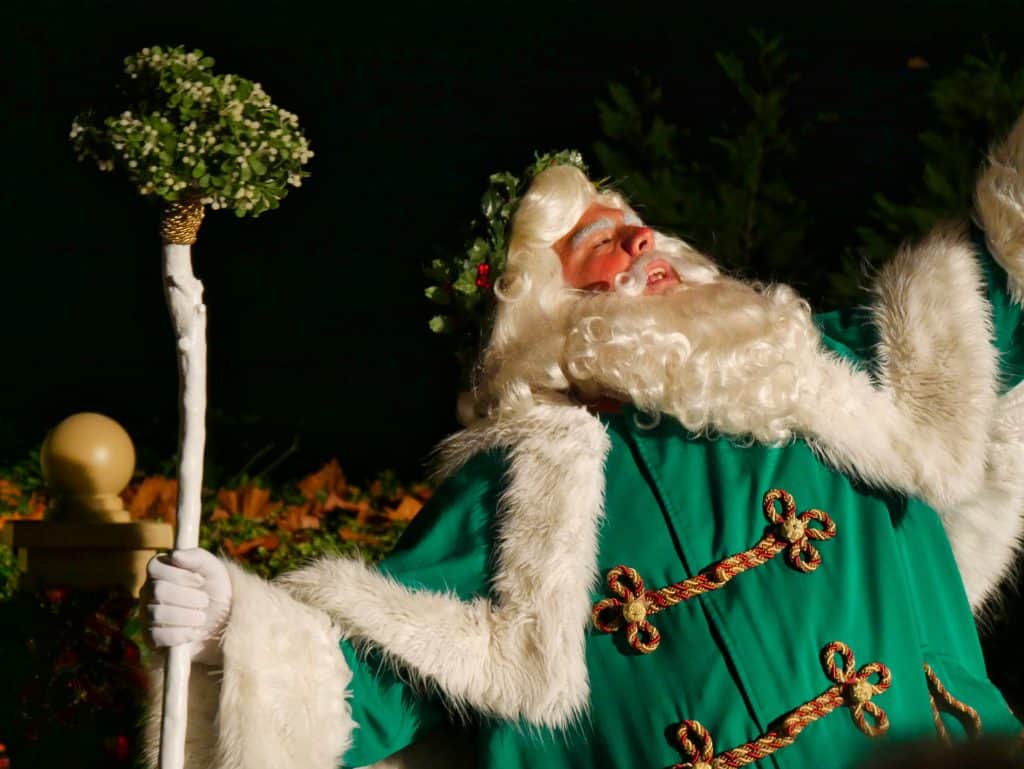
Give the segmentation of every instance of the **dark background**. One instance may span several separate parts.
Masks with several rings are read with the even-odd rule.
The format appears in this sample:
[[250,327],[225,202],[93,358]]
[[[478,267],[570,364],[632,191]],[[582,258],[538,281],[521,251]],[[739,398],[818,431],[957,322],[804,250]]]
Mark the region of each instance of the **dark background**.
[[[47,0],[4,10],[2,60],[4,76],[3,295],[0,310],[5,356],[0,382],[0,461],[20,459],[58,420],[77,410],[100,410],[123,422],[151,465],[175,452],[177,386],[173,344],[160,284],[156,212],[117,178],[75,161],[67,136],[72,116],[109,94],[125,55],[150,44],[182,44],[201,48],[217,60],[217,69],[260,81],[275,102],[298,114],[315,152],[309,180],[277,209],[254,221],[212,211],[192,252],[209,304],[210,457],[232,472],[262,450],[261,463],[271,462],[298,436],[300,448],[277,471],[301,473],[335,455],[357,480],[387,466],[417,478],[430,447],[453,427],[457,375],[447,339],[429,334],[420,265],[438,246],[458,249],[490,172],[525,167],[534,151],[574,146],[587,153],[600,134],[595,102],[607,93],[607,81],[649,76],[664,87],[670,110],[697,135],[709,134],[739,105],[714,61],[715,50],[748,51],[750,27],[781,35],[801,80],[794,90],[793,115],[799,121],[830,111],[839,119],[804,148],[795,186],[806,193],[815,218],[809,244],[825,266],[851,243],[875,190],[905,199],[920,173],[915,136],[928,126],[927,79],[988,48],[1017,52],[1024,16],[1020,3],[960,2],[821,5],[817,13],[770,3],[755,11],[734,3],[482,3],[341,5],[267,1],[230,4],[59,3]],[[928,60],[927,71],[907,68],[912,55]]]

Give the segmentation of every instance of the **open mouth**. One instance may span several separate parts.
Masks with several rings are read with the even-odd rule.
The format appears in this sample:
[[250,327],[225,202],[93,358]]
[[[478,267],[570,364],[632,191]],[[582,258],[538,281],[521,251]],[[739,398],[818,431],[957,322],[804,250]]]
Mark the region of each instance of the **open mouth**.
[[661,260],[656,260],[649,265],[647,269],[646,289],[648,293],[653,289],[659,289],[665,286],[678,284],[680,280],[677,273],[665,262]]

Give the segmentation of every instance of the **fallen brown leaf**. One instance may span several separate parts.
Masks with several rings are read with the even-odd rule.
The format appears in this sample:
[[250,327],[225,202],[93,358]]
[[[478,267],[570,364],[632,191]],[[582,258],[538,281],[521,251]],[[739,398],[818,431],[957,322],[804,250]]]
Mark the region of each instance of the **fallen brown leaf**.
[[414,497],[407,495],[402,498],[402,500],[396,508],[386,510],[388,518],[394,521],[410,521],[414,519],[423,506],[422,502]]
[[347,488],[347,481],[339,463],[336,459],[332,459],[317,471],[307,476],[298,483],[298,488],[305,498],[311,501],[317,500],[321,492],[343,494]]
[[288,531],[295,531],[303,529],[320,529],[322,520],[311,512],[314,506],[311,502],[303,505],[294,505],[286,507],[277,520],[277,525],[280,529]]
[[283,505],[279,502],[270,502],[271,491],[260,487],[252,482],[239,489],[222,489],[217,492],[216,499],[217,504],[210,520],[224,520],[232,516],[240,516],[252,520],[265,520],[275,514]]
[[177,479],[161,476],[150,476],[131,484],[123,491],[121,496],[132,519],[150,519],[161,520],[173,524],[176,519],[176,509],[178,490],[178,483]]
[[279,538],[275,535],[271,534],[266,534],[251,539],[237,545],[228,539],[222,543],[225,551],[232,557],[238,558],[261,546],[268,550],[274,550],[279,546],[280,542]]
[[341,528],[338,533],[341,538],[346,541],[365,544],[375,546],[379,545],[383,541],[380,537],[346,528]]

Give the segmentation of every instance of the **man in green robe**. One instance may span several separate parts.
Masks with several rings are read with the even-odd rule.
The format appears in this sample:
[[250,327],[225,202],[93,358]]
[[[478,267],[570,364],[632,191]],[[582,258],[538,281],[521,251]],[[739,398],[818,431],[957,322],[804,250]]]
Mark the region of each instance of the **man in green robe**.
[[[466,428],[440,446],[441,488],[379,569],[344,558],[324,559],[270,584],[207,555],[187,554],[150,568],[158,598],[150,607],[157,644],[194,643],[188,747],[192,767],[331,769],[338,766],[617,767],[763,767],[839,769],[858,766],[885,747],[922,738],[956,740],[1018,732],[1021,727],[988,677],[974,626],[1014,562],[1024,510],[1024,121],[979,178],[975,230],[944,228],[902,251],[878,274],[870,308],[818,317],[786,286],[756,287],[731,279],[682,242],[646,228],[621,196],[596,188],[571,164],[539,173],[517,208],[493,331],[459,409]],[[225,587],[222,602],[202,598],[204,585]]]

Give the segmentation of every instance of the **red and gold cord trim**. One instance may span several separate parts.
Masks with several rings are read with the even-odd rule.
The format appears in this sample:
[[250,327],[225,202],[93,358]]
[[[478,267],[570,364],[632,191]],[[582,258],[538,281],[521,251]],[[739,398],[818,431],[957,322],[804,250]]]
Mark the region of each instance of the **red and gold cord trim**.
[[[661,634],[646,618],[701,594],[722,588],[738,574],[763,564],[783,551],[788,565],[807,574],[817,569],[823,559],[810,540],[824,541],[836,536],[836,526],[827,513],[815,508],[798,514],[794,497],[783,489],[771,489],[763,497],[762,510],[772,527],[757,544],[745,551],[727,557],[690,578],[656,590],[646,590],[642,578],[633,567],[621,565],[610,570],[607,575],[608,588],[618,597],[605,599],[595,604],[592,610],[593,623],[598,630],[609,634],[625,627],[627,640],[632,648],[641,653],[651,653],[660,645]],[[812,520],[821,523],[823,528],[811,527]],[[782,503],[782,515],[776,509],[776,502]]]
[[[820,695],[792,711],[781,720],[778,726],[756,740],[716,755],[712,738],[703,725],[693,720],[682,721],[677,731],[678,744],[687,761],[673,765],[672,769],[730,769],[750,764],[794,743],[797,737],[809,724],[826,716],[841,706],[848,706],[855,724],[863,733],[872,738],[884,735],[890,727],[887,715],[871,698],[886,691],[891,685],[891,673],[888,667],[879,662],[872,662],[855,671],[854,655],[847,645],[835,640],[821,651],[821,661],[826,674],[835,684]],[[842,660],[842,669],[835,664],[837,654]],[[872,676],[878,676],[875,684],[870,681]],[[867,715],[875,722],[869,723]]]
[[979,737],[982,731],[982,724],[980,716],[976,710],[955,698],[945,687],[929,664],[925,663],[924,668],[928,686],[934,723],[940,739],[944,742],[951,743],[952,739],[939,714],[943,712],[950,714],[963,726],[969,738],[973,739]]

